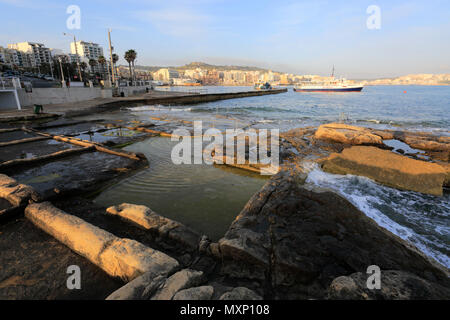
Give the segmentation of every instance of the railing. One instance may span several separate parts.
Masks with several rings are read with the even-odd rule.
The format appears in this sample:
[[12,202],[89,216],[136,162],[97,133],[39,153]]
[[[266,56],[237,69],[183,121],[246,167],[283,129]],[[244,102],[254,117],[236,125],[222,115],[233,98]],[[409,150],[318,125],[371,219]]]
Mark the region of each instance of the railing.
[[7,78],[9,79],[7,79],[0,77],[0,88],[4,89],[2,90],[8,89],[15,88],[14,86],[13,79]]

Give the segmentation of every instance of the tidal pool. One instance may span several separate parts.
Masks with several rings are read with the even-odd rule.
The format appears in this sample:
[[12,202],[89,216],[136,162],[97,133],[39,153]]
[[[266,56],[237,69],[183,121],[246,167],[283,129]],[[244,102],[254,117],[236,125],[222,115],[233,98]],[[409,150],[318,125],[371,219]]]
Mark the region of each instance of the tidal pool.
[[149,159],[149,167],[105,190],[96,197],[95,202],[104,206],[116,205],[124,202],[145,205],[157,213],[185,224],[200,233],[208,235],[212,240],[217,240],[223,236],[232,222],[253,194],[257,192],[267,181],[267,177],[237,169],[221,166],[215,166],[203,164],[179,165],[173,164],[170,156],[172,148],[176,143],[167,138],[155,137],[129,146],[123,149],[134,152],[142,152]]

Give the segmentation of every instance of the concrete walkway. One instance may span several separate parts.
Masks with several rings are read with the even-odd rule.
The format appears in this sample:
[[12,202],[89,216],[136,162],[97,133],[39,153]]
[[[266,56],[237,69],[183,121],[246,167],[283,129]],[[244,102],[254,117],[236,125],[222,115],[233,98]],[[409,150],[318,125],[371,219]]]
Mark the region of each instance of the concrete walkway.
[[68,103],[62,104],[54,104],[44,105],[44,113],[37,115],[34,112],[34,107],[23,107],[22,110],[0,110],[0,122],[40,119],[65,115],[86,114],[98,111],[99,108],[109,105],[113,106],[117,102],[122,103],[127,102],[129,103],[143,101],[158,98],[165,98],[192,95],[189,93],[157,91],[152,91],[149,93],[128,97],[98,98],[81,102]]
[[221,93],[202,94],[181,92],[152,91],[146,94],[129,97],[100,98],[79,102],[59,104],[44,105],[44,114],[37,115],[33,113],[33,108],[29,107],[22,110],[0,111],[0,122],[4,122],[30,120],[52,117],[63,116],[77,116],[117,109],[126,105],[160,104],[164,105],[183,104],[194,104],[222,100],[267,95],[278,94],[287,92],[287,89],[274,89],[268,90]]

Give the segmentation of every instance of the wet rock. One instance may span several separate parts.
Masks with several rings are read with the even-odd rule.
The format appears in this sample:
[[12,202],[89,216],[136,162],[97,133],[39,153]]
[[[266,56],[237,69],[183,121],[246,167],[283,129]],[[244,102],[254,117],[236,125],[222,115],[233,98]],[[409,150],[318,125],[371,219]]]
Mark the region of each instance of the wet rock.
[[184,289],[197,286],[201,284],[206,280],[204,276],[203,272],[190,269],[184,269],[174,274],[165,281],[165,282],[151,298],[153,300],[171,300],[177,292]]
[[191,250],[196,250],[201,236],[193,230],[178,222],[157,214],[149,208],[145,206],[125,203],[118,205],[107,208],[107,213],[119,216],[125,220],[133,223],[150,231],[158,233],[159,235],[173,240],[186,246]]
[[395,137],[414,148],[423,150],[434,151],[450,151],[450,143],[441,139],[435,137],[429,136],[416,136],[412,134],[407,133],[403,133],[400,135],[398,135]]
[[383,144],[382,139],[379,135],[372,134],[369,129],[360,127],[337,123],[330,123],[328,124],[320,125],[316,132],[314,136],[316,139],[327,140],[346,144],[357,145],[379,145]]
[[394,133],[386,130],[371,130],[371,134],[372,133],[376,135],[379,136],[384,140],[389,140],[394,139]]
[[436,195],[442,195],[444,182],[447,174],[444,168],[437,164],[419,160],[415,160],[392,152],[374,147],[360,146],[355,146],[344,150],[340,153],[334,153],[323,162],[323,169],[328,172],[339,174],[347,174],[362,175],[389,186],[401,189],[409,190]]
[[433,299],[448,300],[450,297],[450,289],[423,279],[413,274],[407,272],[392,270],[381,271],[381,284],[380,289],[367,289],[367,274],[359,272],[346,276],[339,277],[333,280],[328,290],[328,299],[363,300],[435,300]]
[[214,288],[211,286],[201,286],[199,287],[195,287],[187,289],[181,290],[174,295],[173,300],[210,300],[214,293]]
[[262,300],[262,297],[257,294],[253,291],[247,288],[243,287],[236,287],[230,291],[223,294],[219,299],[220,300]]
[[4,198],[14,206],[23,206],[27,204],[30,200],[39,201],[41,196],[30,186],[18,183],[15,179],[3,174],[0,174],[0,198]]
[[324,298],[331,281],[336,277],[366,270],[369,265],[376,265],[385,270],[393,269],[407,271],[430,281],[441,281],[441,285],[450,286],[448,272],[420,252],[414,247],[378,225],[346,200],[331,192],[314,192],[306,189],[299,185],[295,177],[284,171],[273,177],[258,193],[252,197],[230,227],[224,238],[219,241],[222,260],[222,274],[237,279],[254,279],[264,288],[266,297],[295,299],[302,298]]
[[146,272],[151,271],[156,274],[166,274],[172,272],[180,266],[177,261],[163,253],[148,247],[136,241],[128,239],[122,239],[75,216],[66,213],[58,209],[48,202],[28,205],[25,211],[25,216],[38,227],[51,235],[74,251],[83,256],[101,268],[111,276],[120,278],[126,281],[130,281],[133,279]]

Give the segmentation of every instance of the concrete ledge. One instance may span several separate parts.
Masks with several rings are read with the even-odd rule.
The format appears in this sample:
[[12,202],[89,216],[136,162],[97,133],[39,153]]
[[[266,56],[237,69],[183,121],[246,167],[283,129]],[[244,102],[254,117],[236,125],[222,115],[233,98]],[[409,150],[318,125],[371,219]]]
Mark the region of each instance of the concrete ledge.
[[156,275],[164,275],[172,272],[179,267],[178,262],[174,259],[161,252],[146,246],[134,240],[128,239],[115,239],[100,255],[100,264],[101,268],[114,277],[119,277],[126,281],[130,281],[146,272],[150,271]]
[[170,239],[186,246],[192,250],[196,250],[201,236],[193,230],[178,222],[157,214],[149,208],[145,206],[125,203],[107,208],[106,212],[112,215],[116,215],[127,221],[145,229],[158,233],[159,235]]
[[137,241],[126,239],[122,239],[79,218],[66,213],[53,206],[50,202],[30,204],[25,211],[25,216],[38,227],[51,235],[74,251],[83,256],[101,268],[110,275],[114,277],[119,277],[125,281],[129,281],[146,272],[151,271],[155,273],[163,273],[170,272],[178,268],[178,262],[174,259],[160,252],[145,246]]
[[247,97],[268,95],[273,94],[277,94],[287,92],[286,88],[282,89],[277,89],[258,91],[233,92],[227,93],[198,94],[194,95],[189,95],[170,97],[157,98],[147,99],[144,100],[144,103],[149,104],[159,104],[163,105],[180,104],[192,104],[209,102],[214,101],[230,99]]

